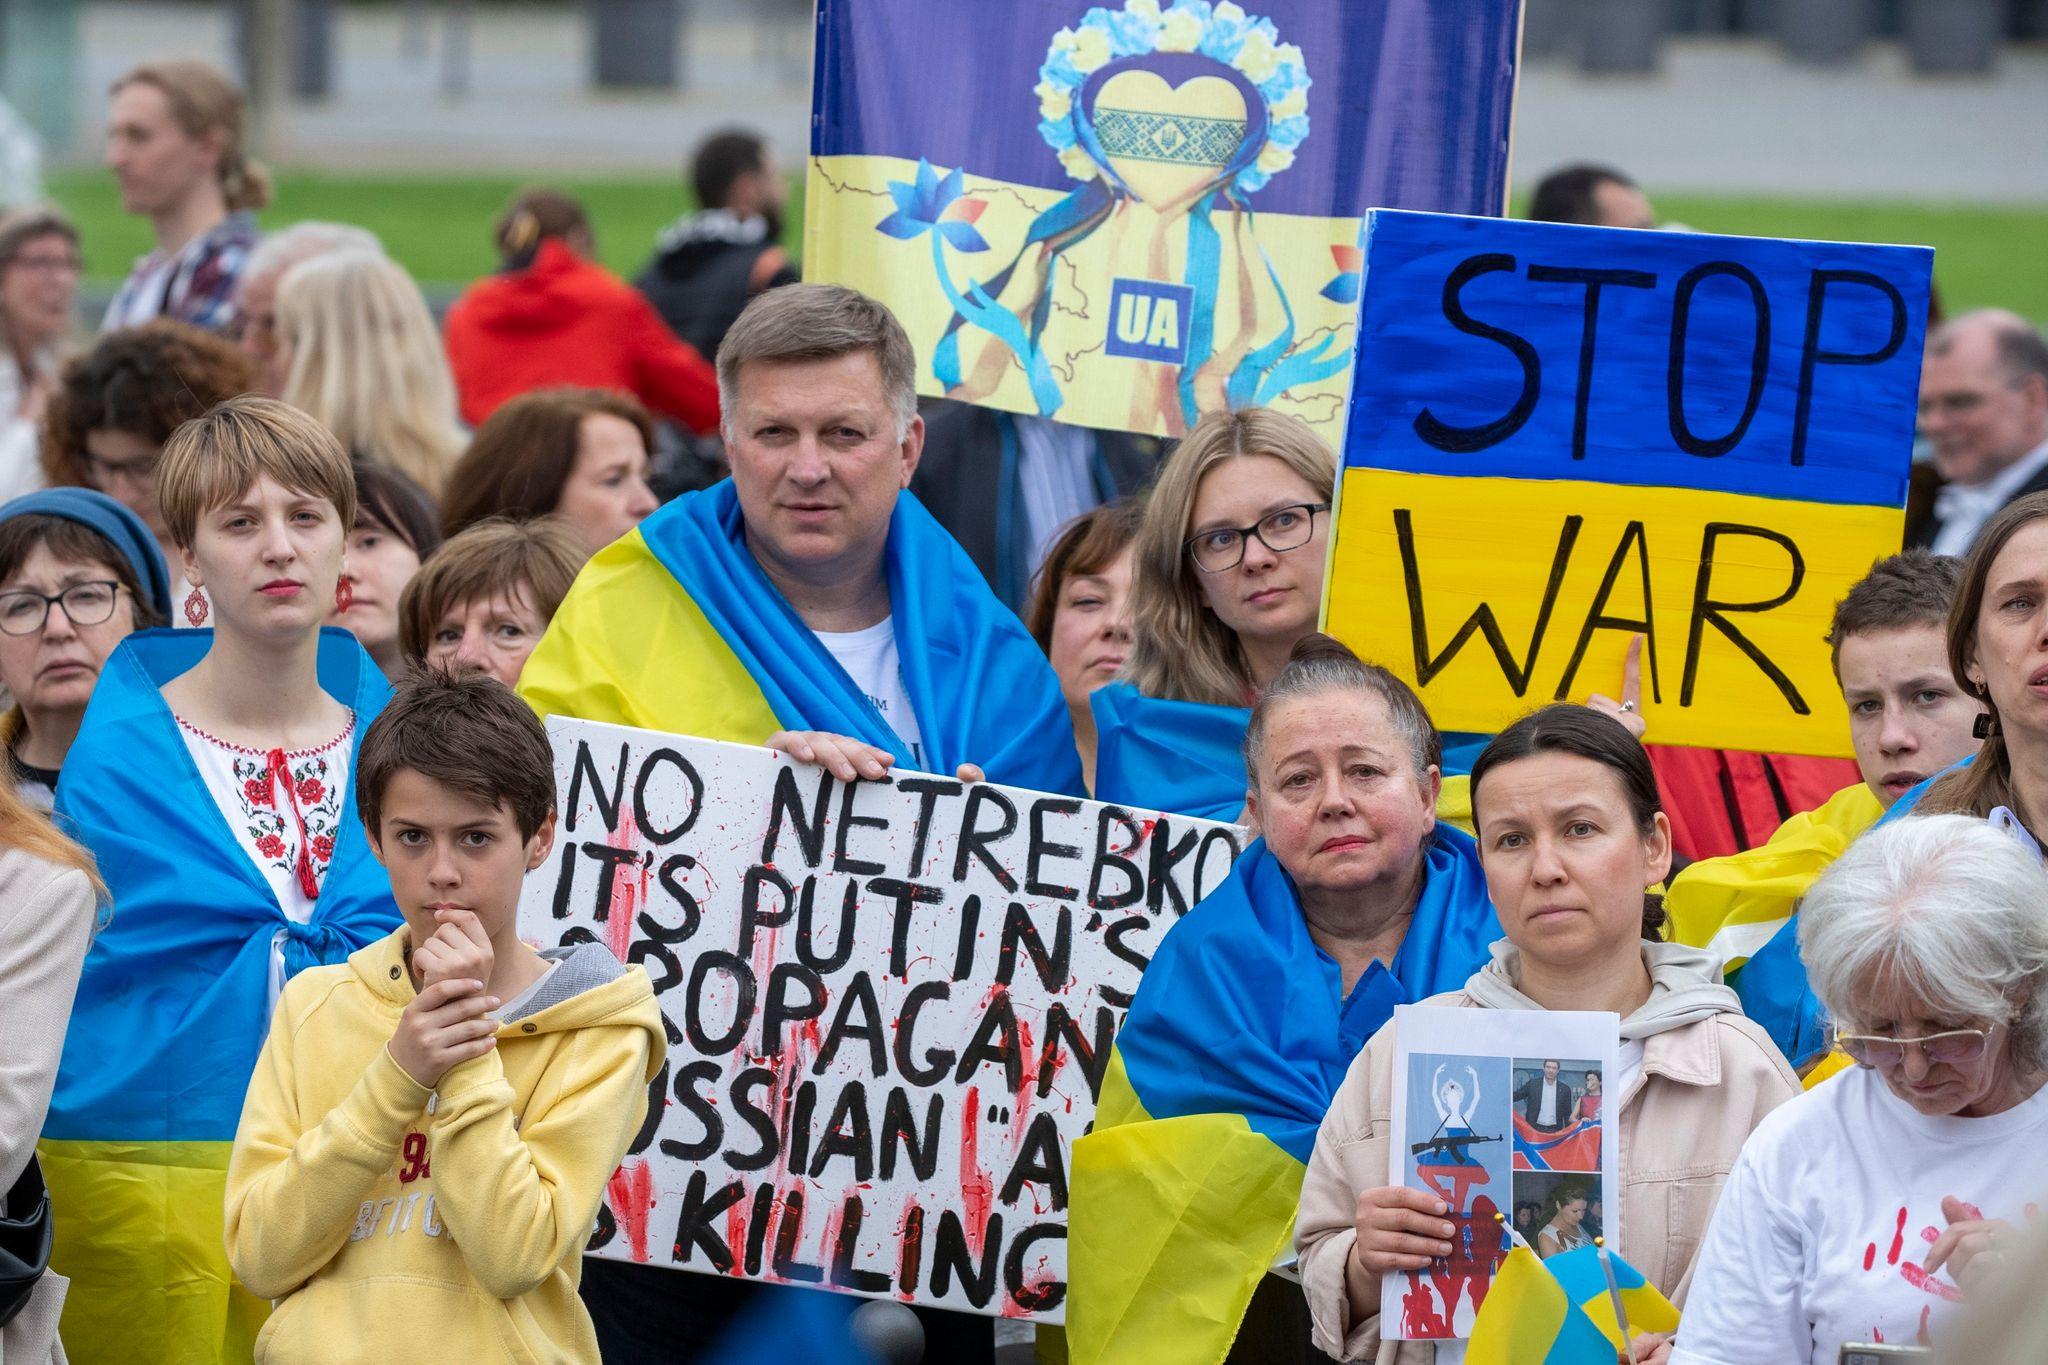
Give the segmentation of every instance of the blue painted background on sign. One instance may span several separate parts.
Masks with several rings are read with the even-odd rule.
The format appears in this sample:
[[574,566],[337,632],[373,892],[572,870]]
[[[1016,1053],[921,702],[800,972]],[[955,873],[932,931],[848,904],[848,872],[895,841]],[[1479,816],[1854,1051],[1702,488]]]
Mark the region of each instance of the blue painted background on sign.
[[[1842,504],[1902,505],[1912,442],[1932,264],[1929,248],[1833,244],[1587,227],[1386,211],[1368,222],[1361,322],[1346,443],[1346,465],[1433,474],[1554,479],[1695,488]],[[1598,314],[1587,350],[1589,302]]]
[[[1514,92],[1519,0],[1240,0],[1242,10],[1273,22],[1281,42],[1299,48],[1309,74],[1308,117],[1313,127],[1292,165],[1256,197],[1260,212],[1356,218],[1376,203],[1469,213],[1499,213],[1505,205],[1505,138],[1478,143],[1457,130],[1502,127]],[[1039,132],[1038,75],[1053,36],[1097,9],[1122,10],[1122,0],[1096,5],[1071,0],[820,0],[813,100],[813,154],[895,156],[1012,182],[1066,190],[1074,185]]]

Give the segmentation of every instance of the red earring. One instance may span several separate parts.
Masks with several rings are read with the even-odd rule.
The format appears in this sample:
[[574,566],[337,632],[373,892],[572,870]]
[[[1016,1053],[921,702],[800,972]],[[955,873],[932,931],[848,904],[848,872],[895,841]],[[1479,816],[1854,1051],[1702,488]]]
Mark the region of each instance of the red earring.
[[184,615],[189,625],[195,628],[202,626],[207,619],[209,608],[207,599],[200,588],[195,586],[184,601],[183,606]]
[[335,612],[339,614],[349,609],[353,600],[352,585],[350,580],[345,574],[337,580],[335,595]]

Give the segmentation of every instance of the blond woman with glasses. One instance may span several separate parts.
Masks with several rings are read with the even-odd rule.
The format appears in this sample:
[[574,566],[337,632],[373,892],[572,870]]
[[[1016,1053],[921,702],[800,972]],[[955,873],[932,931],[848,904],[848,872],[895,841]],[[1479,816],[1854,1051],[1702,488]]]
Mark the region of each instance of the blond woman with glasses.
[[1979,1289],[2048,1194],[2048,872],[2029,845],[1982,819],[1948,813],[1898,821],[1868,834],[1814,883],[1797,918],[1801,953],[1840,1046],[1858,1065],[1772,1113],[1752,1136],[1730,1174],[1706,1237],[1672,1359],[1697,1365],[1836,1361],[1843,1345],[1940,1343],[1946,1318]]

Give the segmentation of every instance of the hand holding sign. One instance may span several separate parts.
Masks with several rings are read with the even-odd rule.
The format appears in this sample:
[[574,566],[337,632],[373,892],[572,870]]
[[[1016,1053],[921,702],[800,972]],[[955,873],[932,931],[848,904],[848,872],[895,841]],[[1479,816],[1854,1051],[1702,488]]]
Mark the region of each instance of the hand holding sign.
[[[858,779],[879,780],[886,776],[894,761],[894,756],[887,751],[846,736],[816,731],[780,731],[768,739],[765,746],[807,763],[813,763],[825,768],[841,781],[849,782]],[[964,783],[986,782],[984,770],[974,763],[962,763],[956,768],[955,779]]]
[[[1455,1226],[1443,1219],[1448,1210],[1443,1200],[1408,1186],[1387,1186],[1363,1191],[1358,1197],[1353,1254],[1356,1267],[1376,1281],[1391,1270],[1422,1270],[1434,1260],[1451,1254]],[[1369,1295],[1358,1301],[1369,1302]]]

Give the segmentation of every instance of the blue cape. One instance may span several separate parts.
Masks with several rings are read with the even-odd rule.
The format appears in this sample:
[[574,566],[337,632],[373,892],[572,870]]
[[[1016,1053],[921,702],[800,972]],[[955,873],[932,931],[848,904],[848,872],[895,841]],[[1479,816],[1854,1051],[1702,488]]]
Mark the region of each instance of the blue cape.
[[[977,763],[996,784],[1078,796],[1084,789],[1069,713],[1049,664],[1021,623],[991,592],[970,559],[911,494],[903,492],[892,516],[886,550],[886,572],[903,683],[918,723],[927,769],[949,775],[962,763]],[[677,581],[741,662],[784,727],[845,734],[893,753],[901,766],[913,763],[908,748],[768,579],[744,544],[744,526],[735,489],[730,480],[677,499],[645,520],[639,530],[650,551]]]
[[[1115,682],[1094,691],[1090,701],[1097,729],[1096,800],[1234,823],[1245,804],[1247,781],[1241,750],[1250,715],[1249,708],[1159,699],[1145,695],[1129,683]],[[1442,776],[1466,775],[1490,736],[1444,733]]]
[[1261,839],[1244,851],[1228,879],[1168,931],[1140,984],[1116,1044],[1133,1090],[1153,1120],[1207,1113],[1242,1113],[1251,1127],[1306,1164],[1318,1127],[1348,1067],[1370,1036],[1391,1019],[1395,1006],[1459,988],[1485,964],[1501,929],[1490,901],[1473,839],[1440,821],[1425,848],[1427,874],[1417,906],[1391,968],[1376,962],[1344,997],[1339,965],[1310,938],[1294,884]]
[[[131,635],[109,657],[58,785],[56,815],[95,856],[112,901],[111,917],[95,938],[85,963],[44,1136],[55,1139],[166,1141],[231,1140],[269,1020],[270,953],[276,930],[286,929],[286,974],[337,962],[396,928],[401,918],[384,872],[370,851],[350,780],[335,848],[311,922],[293,925],[226,822],[191,757],[159,688],[198,663],[212,645],[212,630],[154,630]],[[321,688],[356,711],[355,747],[391,692],[373,662],[348,632],[323,627],[317,660]]]

